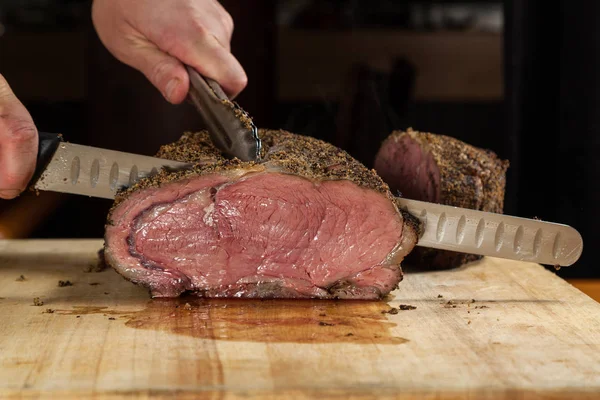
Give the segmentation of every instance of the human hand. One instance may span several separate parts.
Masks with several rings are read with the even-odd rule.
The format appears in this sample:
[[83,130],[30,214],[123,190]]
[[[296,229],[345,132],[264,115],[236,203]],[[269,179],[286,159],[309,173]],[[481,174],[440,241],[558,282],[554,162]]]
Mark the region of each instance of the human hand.
[[189,77],[182,63],[184,63],[196,69],[200,73],[217,81],[232,99],[245,88],[247,81],[245,71],[230,51],[230,43],[234,25],[231,17],[217,0],[93,0],[92,17],[97,32],[102,42],[115,57],[126,64],[142,72],[170,103],[179,104],[186,98],[189,87]]
[[16,197],[25,189],[34,172],[35,168],[38,146],[38,133],[32,118],[27,110],[14,94],[4,77],[0,73],[0,199],[10,199]]

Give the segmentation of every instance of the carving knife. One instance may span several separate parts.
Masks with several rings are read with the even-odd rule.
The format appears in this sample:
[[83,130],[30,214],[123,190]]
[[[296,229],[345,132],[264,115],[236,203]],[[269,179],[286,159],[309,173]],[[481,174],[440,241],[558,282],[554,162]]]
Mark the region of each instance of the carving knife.
[[[583,248],[582,237],[573,227],[561,224],[430,203],[401,198],[397,202],[400,207],[420,219],[424,229],[418,241],[418,246],[510,259],[528,261],[557,266],[570,266],[579,259]],[[156,173],[163,167],[174,169],[189,168],[190,164],[174,161],[63,142],[60,135],[41,133],[37,167],[32,186],[35,190],[44,190],[113,199],[118,189],[131,185],[139,179]]]

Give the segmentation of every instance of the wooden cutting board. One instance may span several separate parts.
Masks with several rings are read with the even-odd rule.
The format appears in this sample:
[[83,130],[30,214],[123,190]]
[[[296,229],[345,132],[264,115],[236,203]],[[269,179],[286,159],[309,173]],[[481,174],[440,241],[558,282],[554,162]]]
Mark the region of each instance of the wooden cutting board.
[[[235,398],[440,399],[476,398],[497,399],[530,398],[598,398],[600,394],[600,305],[540,265],[489,258],[454,271],[408,273],[398,290],[385,302],[327,301],[255,301],[229,300],[211,301],[188,298],[173,300],[151,300],[145,290],[124,280],[111,269],[93,272],[102,240],[40,241],[0,241],[0,398],[192,398],[231,399]],[[402,305],[417,307],[392,314],[384,312]],[[60,286],[58,281],[69,281],[72,285]]]

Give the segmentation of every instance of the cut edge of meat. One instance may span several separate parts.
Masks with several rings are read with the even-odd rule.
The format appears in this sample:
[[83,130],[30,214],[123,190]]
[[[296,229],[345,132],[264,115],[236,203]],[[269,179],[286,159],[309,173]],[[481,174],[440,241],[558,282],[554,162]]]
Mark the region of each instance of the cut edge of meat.
[[[392,193],[399,197],[436,203],[440,203],[440,170],[429,147],[416,137],[408,133],[403,133],[396,135],[392,134],[384,141],[376,156],[374,168],[380,176],[389,186]],[[399,163],[398,158],[403,158],[403,162]]]
[[[157,176],[143,179],[132,187],[120,192],[109,214],[105,239],[105,250],[107,262],[129,281],[148,287],[154,297],[166,296],[173,297],[188,291],[207,297],[252,297],[285,298],[302,297],[323,298],[378,299],[393,290],[402,279],[401,260],[412,250],[418,238],[420,227],[417,219],[397,207],[386,184],[373,171],[368,169],[341,150],[324,142],[282,131],[261,131],[265,164],[259,164],[220,159],[208,164],[200,162],[216,156],[205,148],[207,133],[187,134],[176,144],[162,146],[159,156],[184,161],[199,162],[193,169],[182,171],[163,171]],[[227,286],[199,287],[189,276],[174,268],[163,268],[159,265],[148,262],[144,266],[131,250],[132,243],[129,231],[140,213],[153,207],[160,198],[156,195],[169,190],[170,183],[189,188],[189,193],[179,188],[177,199],[193,193],[195,188],[188,185],[195,180],[214,180],[203,186],[222,185],[235,188],[236,183],[261,174],[288,174],[288,178],[309,181],[319,187],[332,187],[336,185],[349,185],[355,193],[361,191],[370,196],[367,209],[379,201],[387,210],[378,215],[378,222],[394,220],[395,241],[378,262],[371,262],[367,268],[352,269],[312,291],[299,291],[292,280],[275,276],[257,281],[245,276],[242,286],[229,282]],[[121,220],[128,213],[133,213],[124,225]],[[163,240],[155,235],[152,239]],[[358,238],[353,242],[361,244]]]

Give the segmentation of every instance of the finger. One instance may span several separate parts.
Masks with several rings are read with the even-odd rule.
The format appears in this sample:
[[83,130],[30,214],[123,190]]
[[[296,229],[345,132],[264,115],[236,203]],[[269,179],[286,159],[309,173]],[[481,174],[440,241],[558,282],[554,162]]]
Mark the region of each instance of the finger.
[[32,119],[26,109],[13,93],[10,87],[2,75],[0,75],[0,198],[9,199],[18,196],[26,187],[34,172],[38,145],[38,134]]
[[209,10],[210,18],[205,18],[207,29],[210,32],[216,37],[218,41],[227,51],[231,51],[231,42],[234,26],[233,20],[231,16],[222,6],[218,1],[213,1],[212,7]]
[[228,51],[223,47],[219,43],[215,37],[209,34],[205,34],[196,36],[196,40],[192,40],[183,43],[177,54],[173,54],[187,64],[193,67],[200,73],[217,81],[226,93],[231,99],[235,98],[247,85],[247,77],[245,72],[238,60]]
[[162,94],[168,101],[174,104],[178,104],[184,101],[187,94],[189,85],[189,78],[187,72],[181,62],[174,57],[167,54],[145,39],[138,38],[136,45],[131,46],[129,53],[123,57],[122,61],[143,73],[146,77]]

